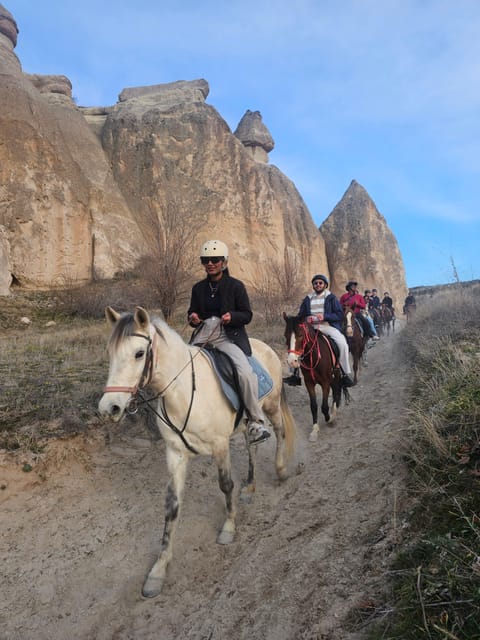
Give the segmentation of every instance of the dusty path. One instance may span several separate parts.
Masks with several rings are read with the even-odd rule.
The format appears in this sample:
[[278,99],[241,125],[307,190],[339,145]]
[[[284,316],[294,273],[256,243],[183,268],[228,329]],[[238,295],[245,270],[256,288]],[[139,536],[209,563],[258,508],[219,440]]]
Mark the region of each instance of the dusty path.
[[[351,390],[352,403],[342,408],[333,427],[322,426],[317,444],[307,442],[311,420],[305,388],[286,388],[298,429],[297,451],[289,479],[279,486],[273,470],[273,443],[269,441],[259,449],[259,473],[255,503],[239,506],[237,540],[227,548],[214,543],[222,519],[223,501],[216,480],[216,468],[208,459],[196,460],[191,465],[173,561],[162,596],[145,602],[140,595],[142,583],[160,543],[166,480],[163,441],[152,441],[142,424],[130,424],[111,432],[110,442],[105,443],[105,431],[100,430],[76,441],[59,442],[43,473],[47,480],[32,485],[35,475],[23,473],[6,457],[0,466],[1,506],[0,540],[1,582],[0,605],[0,640],[171,640],[175,639],[216,640],[234,639],[263,640],[355,640],[361,634],[345,631],[344,617],[350,609],[374,598],[376,585],[398,532],[397,509],[402,491],[403,470],[398,444],[403,425],[401,417],[407,378],[396,344],[398,335],[383,339],[368,353],[369,367],[361,372],[359,384]],[[232,443],[237,487],[246,470],[243,439]]]

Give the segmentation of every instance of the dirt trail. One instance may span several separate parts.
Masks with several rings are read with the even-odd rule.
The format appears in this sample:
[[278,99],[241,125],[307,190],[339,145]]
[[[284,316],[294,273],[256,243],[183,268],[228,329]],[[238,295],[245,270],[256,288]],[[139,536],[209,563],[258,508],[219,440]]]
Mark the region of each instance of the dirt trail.
[[[398,532],[397,509],[402,492],[404,471],[399,452],[407,374],[396,344],[399,334],[383,338],[368,354],[369,367],[360,372],[360,383],[351,390],[352,403],[342,407],[333,426],[322,424],[318,443],[308,443],[311,418],[305,388],[286,388],[298,429],[297,451],[288,481],[279,485],[273,469],[273,441],[260,445],[256,501],[249,505],[239,504],[237,540],[228,547],[216,545],[215,537],[222,520],[223,500],[217,485],[215,465],[205,458],[191,463],[174,556],[162,595],[154,600],[142,600],[141,584],[159,548],[166,480],[163,442],[152,440],[141,422],[111,429],[108,443],[103,429],[72,441],[58,442],[43,473],[47,479],[33,483],[36,474],[21,472],[22,459],[13,462],[10,455],[0,460],[1,540],[0,640],[184,640],[243,640],[355,640],[361,634],[346,631],[344,617],[352,607],[366,604],[372,598]],[[247,469],[242,438],[232,441],[233,463],[237,488]]]

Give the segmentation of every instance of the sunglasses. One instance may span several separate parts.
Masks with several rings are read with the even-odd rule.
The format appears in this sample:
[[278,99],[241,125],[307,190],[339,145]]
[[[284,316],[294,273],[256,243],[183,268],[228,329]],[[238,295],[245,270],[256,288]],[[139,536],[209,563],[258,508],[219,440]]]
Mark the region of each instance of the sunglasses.
[[212,264],[216,264],[225,259],[222,257],[215,256],[213,257],[202,257],[200,258],[202,266],[203,265],[207,265],[210,261]]
[[325,284],[324,281],[320,280],[316,280],[313,282],[313,286],[320,284]]

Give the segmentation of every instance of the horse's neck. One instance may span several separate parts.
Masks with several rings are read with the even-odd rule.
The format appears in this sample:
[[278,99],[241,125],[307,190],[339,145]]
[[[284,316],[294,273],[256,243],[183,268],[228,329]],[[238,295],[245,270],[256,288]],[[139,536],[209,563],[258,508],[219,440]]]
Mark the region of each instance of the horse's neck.
[[151,384],[156,390],[161,392],[168,385],[169,387],[174,386],[178,377],[183,381],[191,377],[191,363],[194,356],[198,349],[185,343],[181,336],[165,323],[154,325],[155,330],[158,334],[157,339],[157,344],[154,356],[155,362]]

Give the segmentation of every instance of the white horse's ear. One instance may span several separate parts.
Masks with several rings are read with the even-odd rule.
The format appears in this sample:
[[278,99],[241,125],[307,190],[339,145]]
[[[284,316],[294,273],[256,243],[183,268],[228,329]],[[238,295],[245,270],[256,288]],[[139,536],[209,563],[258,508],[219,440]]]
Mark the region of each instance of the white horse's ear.
[[149,323],[150,325],[150,320],[148,312],[143,308],[138,306],[135,310],[134,319],[137,324],[142,328],[148,331]]
[[120,319],[121,315],[112,308],[113,307],[108,306],[105,310],[105,315],[106,319],[109,324],[113,325]]

